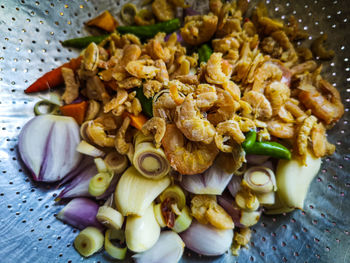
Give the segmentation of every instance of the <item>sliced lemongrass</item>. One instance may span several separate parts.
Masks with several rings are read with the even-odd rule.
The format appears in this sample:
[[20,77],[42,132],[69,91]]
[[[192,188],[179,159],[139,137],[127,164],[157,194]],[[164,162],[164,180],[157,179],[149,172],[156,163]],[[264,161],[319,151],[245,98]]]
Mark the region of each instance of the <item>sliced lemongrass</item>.
[[128,163],[127,156],[119,154],[117,151],[113,151],[109,153],[108,153],[104,160],[109,170],[114,172],[115,174],[119,174],[123,173],[128,166]]
[[247,227],[249,227],[256,224],[259,221],[261,214],[259,211],[255,211],[249,212],[251,211],[246,211],[242,210],[241,213],[240,223],[244,226]]
[[160,227],[162,228],[166,227],[166,223],[161,210],[161,203],[154,205],[154,214],[157,221]]
[[133,158],[133,163],[136,169],[145,177],[152,179],[159,179],[164,177],[168,174],[170,170],[170,166],[168,162],[164,152],[162,148],[156,148],[152,142],[143,142],[135,145],[135,150]]
[[108,172],[108,171],[105,161],[101,158],[95,158],[94,161],[98,171],[100,173]]
[[113,177],[113,175],[109,173],[98,173],[92,178],[91,179],[89,185],[89,193],[93,196],[99,196],[103,194],[107,189],[108,188]]
[[[57,114],[59,110],[59,106],[56,105],[49,102],[45,100],[40,100],[42,101],[38,101],[34,106],[34,111],[35,115],[52,114]],[[45,105],[46,110],[44,111],[39,110],[44,107]]]
[[238,192],[235,198],[236,204],[242,209],[250,211],[254,211],[258,209],[259,205],[259,203],[258,199],[255,195],[251,193],[248,193],[241,191],[239,192]]
[[176,202],[178,208],[181,210],[185,207],[186,203],[186,197],[184,193],[180,187],[176,185],[173,185],[164,190],[160,197],[161,202],[162,202],[168,198],[171,200],[175,201],[175,204]]
[[[127,250],[127,247],[119,247],[114,245],[111,241],[116,239],[122,242],[125,241],[120,239],[122,238],[116,238],[116,236],[120,236],[120,232],[123,232],[121,231],[117,231],[113,229],[108,229],[105,234],[105,240],[104,247],[107,253],[112,257],[116,259],[122,260],[125,259],[126,254]],[[115,235],[113,235],[115,231],[116,232],[118,233]]]
[[256,195],[260,204],[265,205],[273,205],[275,202],[275,192],[268,192],[270,193],[258,194]]
[[124,216],[116,210],[111,207],[107,206],[101,206],[99,209],[97,214],[96,217],[98,221],[107,227],[110,228],[117,229],[115,230],[121,229],[122,226],[124,221]]
[[191,216],[189,208],[186,206],[181,210],[181,214],[175,219],[174,227],[172,228],[175,232],[180,233],[184,231],[188,228],[189,228],[192,222],[192,216]]
[[104,156],[105,153],[94,146],[88,143],[84,140],[82,140],[77,147],[76,150],[81,153],[87,155],[94,157],[100,157]]
[[124,4],[120,12],[121,17],[123,21],[124,22],[128,24],[132,24],[134,21],[134,17],[137,13],[137,9],[135,5],[130,3]]
[[266,167],[260,166],[256,166],[248,169],[244,174],[244,180],[247,186],[255,192],[258,193],[266,193],[277,190],[276,189],[276,181],[274,172],[270,169]]
[[134,139],[134,145],[137,145],[144,142],[153,142],[154,140],[154,136],[150,134],[148,135],[143,134],[141,131],[139,131],[135,134]]
[[103,244],[104,237],[102,233],[97,228],[89,226],[80,232],[74,241],[74,246],[77,251],[84,257],[88,257],[97,252],[102,248]]

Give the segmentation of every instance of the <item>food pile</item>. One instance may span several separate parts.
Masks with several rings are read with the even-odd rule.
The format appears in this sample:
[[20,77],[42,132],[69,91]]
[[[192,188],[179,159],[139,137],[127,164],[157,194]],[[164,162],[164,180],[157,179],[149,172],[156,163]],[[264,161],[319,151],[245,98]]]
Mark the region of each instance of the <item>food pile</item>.
[[[118,26],[118,21],[107,11],[87,22],[86,26],[96,26],[110,34],[63,41],[63,45],[84,48],[80,56],[45,75],[26,89],[27,93],[46,90],[64,84],[63,96],[52,96],[37,103],[34,110],[37,115],[23,127],[19,140],[21,157],[36,181],[53,182],[60,181],[64,188],[56,200],[71,199],[56,217],[82,230],[74,241],[75,249],[86,258],[103,248],[113,258],[124,259],[127,249],[137,254],[132,255],[136,262],[155,262],[167,255],[167,262],[177,262],[183,254],[184,246],[202,255],[221,255],[231,248],[233,254],[238,255],[239,247],[248,245],[251,234],[250,227],[257,223],[262,212],[269,214],[289,212],[297,208],[302,209],[309,185],[320,168],[322,157],[333,154],[335,146],[327,141],[326,132],[343,116],[344,108],[338,91],[321,76],[322,65],[318,65],[319,59],[331,59],[335,53],[324,47],[325,35],[315,40],[310,48],[296,46],[295,42],[307,38],[307,33],[299,29],[297,21],[292,16],[287,24],[270,18],[264,5],[255,6],[249,19],[245,15],[249,2],[242,0],[226,3],[216,0],[209,1],[210,13],[202,15],[197,13],[180,0],[154,0],[149,7],[139,11],[132,3],[123,6],[120,16],[126,26]],[[183,22],[175,14],[182,7],[185,14]],[[47,112],[41,111],[46,104]]]

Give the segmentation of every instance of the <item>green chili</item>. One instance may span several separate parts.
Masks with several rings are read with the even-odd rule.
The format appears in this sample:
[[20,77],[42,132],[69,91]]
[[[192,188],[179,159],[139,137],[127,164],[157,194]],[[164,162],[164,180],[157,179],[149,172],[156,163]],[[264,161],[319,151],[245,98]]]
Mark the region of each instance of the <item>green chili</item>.
[[141,104],[143,113],[145,113],[149,118],[153,117],[153,107],[152,103],[153,99],[152,98],[148,98],[144,95],[142,86],[136,90],[136,96],[139,100]]
[[242,147],[245,149],[249,148],[256,142],[257,134],[255,131],[251,131],[247,133],[245,140],[242,144]]
[[102,35],[100,36],[90,36],[79,38],[75,38],[63,41],[62,44],[64,46],[78,48],[83,48],[87,47],[90,43],[94,42],[94,43],[98,44],[110,35]]
[[276,142],[256,142],[256,131],[250,131],[247,135],[245,140],[242,144],[242,146],[247,154],[265,155],[280,159],[286,159],[290,160],[291,158],[291,152],[284,146]]
[[122,34],[130,33],[135,35],[141,38],[150,38],[154,36],[159,32],[164,32],[168,34],[173,32],[180,28],[181,24],[179,19],[177,18],[175,19],[169,20],[164,22],[158,23],[152,25],[140,26],[121,26],[117,27],[117,31]]
[[198,51],[199,61],[199,65],[202,62],[206,62],[208,61],[210,57],[213,52],[212,48],[207,44],[203,44],[199,47]]

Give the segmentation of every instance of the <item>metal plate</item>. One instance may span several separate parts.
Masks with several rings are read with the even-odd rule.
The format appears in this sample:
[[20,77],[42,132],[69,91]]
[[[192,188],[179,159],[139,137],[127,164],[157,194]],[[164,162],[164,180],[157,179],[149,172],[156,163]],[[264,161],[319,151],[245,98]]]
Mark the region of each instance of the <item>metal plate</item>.
[[[115,15],[122,2],[111,0],[77,0],[73,1],[49,0],[1,0],[0,5],[0,168],[0,262],[110,262],[105,253],[100,253],[88,259],[83,259],[74,249],[72,243],[78,231],[55,219],[55,215],[62,207],[54,203],[54,197],[58,192],[54,185],[39,184],[32,181],[18,157],[17,148],[17,137],[24,124],[33,114],[33,105],[38,100],[37,96],[24,95],[23,90],[43,73],[59,65],[76,55],[79,51],[63,48],[58,41],[74,37],[88,35],[87,29],[83,27],[83,22],[108,8]],[[333,156],[324,159],[321,171],[312,183],[305,206],[305,210],[279,216],[263,216],[260,222],[253,229],[254,233],[249,249],[242,249],[239,258],[226,254],[221,257],[198,257],[186,250],[183,262],[350,262],[350,160],[349,120],[350,84],[350,29],[348,21],[350,17],[350,6],[347,0],[332,1],[326,0],[288,1],[265,1],[273,17],[284,19],[292,13],[311,34],[310,39],[325,31],[329,36],[329,46],[336,51],[336,57],[330,62],[326,63],[322,74],[340,89],[346,111],[344,117],[329,133],[330,141],[337,145],[337,151]]]

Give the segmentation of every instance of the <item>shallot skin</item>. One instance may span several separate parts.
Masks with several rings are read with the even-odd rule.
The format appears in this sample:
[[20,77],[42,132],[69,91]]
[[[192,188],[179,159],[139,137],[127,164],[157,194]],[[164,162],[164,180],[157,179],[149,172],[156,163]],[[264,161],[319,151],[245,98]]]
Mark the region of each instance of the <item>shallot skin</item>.
[[75,150],[80,141],[79,127],[73,118],[69,117],[50,115],[46,114],[35,117],[25,124],[19,136],[18,148],[22,160],[31,173],[35,181],[50,182],[55,182],[61,180],[79,165],[82,155]]

